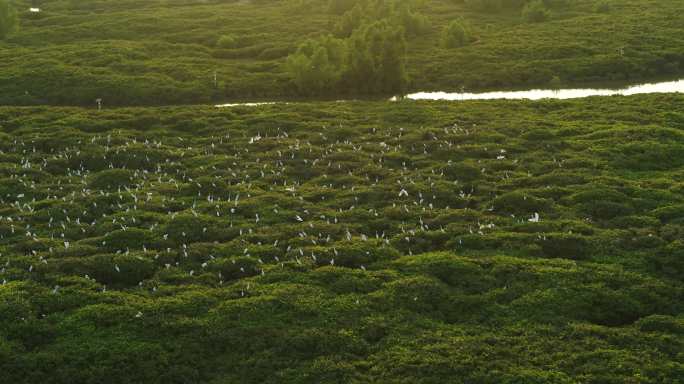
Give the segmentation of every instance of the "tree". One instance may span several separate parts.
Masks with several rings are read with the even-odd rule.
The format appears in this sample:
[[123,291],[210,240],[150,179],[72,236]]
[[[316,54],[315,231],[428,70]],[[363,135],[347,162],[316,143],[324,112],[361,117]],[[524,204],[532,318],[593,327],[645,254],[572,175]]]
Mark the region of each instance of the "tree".
[[358,2],[358,0],[330,0],[329,5],[329,12],[331,13],[340,15],[348,11],[354,7]]
[[606,13],[610,12],[611,8],[612,8],[610,3],[606,0],[602,0],[595,4],[594,8],[595,12],[600,13]]
[[358,28],[365,22],[365,12],[361,4],[358,4],[350,10],[345,13],[335,25],[335,35],[339,37],[346,38],[348,37]]
[[295,84],[301,93],[306,94],[319,94],[337,87],[339,81],[345,68],[345,46],[343,41],[330,36],[326,36],[317,40],[309,40],[302,44],[295,53],[289,56],[286,62],[286,69]]
[[340,18],[335,25],[335,35],[344,38],[351,36],[354,31],[364,25],[375,21],[388,20],[394,25],[403,27],[406,35],[410,37],[420,36],[430,31],[430,21],[426,16],[413,10],[413,2],[407,1],[358,1],[354,7],[344,13]]
[[550,14],[543,1],[541,0],[533,0],[525,5],[522,12],[522,16],[525,21],[534,23],[539,22],[543,22],[549,18]]
[[456,20],[450,23],[443,31],[442,36],[442,45],[446,48],[453,48],[462,46],[468,43],[471,39],[470,34],[464,23],[460,21]]
[[[310,40],[302,44],[295,53],[289,56],[286,62],[286,69],[301,94],[319,94],[342,89],[341,83],[345,85],[344,90],[360,93],[379,93],[386,94],[403,92],[408,81],[405,66],[406,48],[405,31],[404,27],[396,24],[397,18],[387,17],[375,22],[367,21],[362,17],[364,13],[377,14],[388,7],[375,4],[371,7],[362,9],[358,6],[348,13],[350,22],[347,27],[338,32],[343,35],[350,33],[350,37],[343,40],[328,36],[315,40]],[[357,13],[357,17],[350,16]]]
[[222,35],[217,41],[216,45],[221,48],[225,49],[229,49],[236,48],[238,45],[238,39],[233,35]]
[[403,26],[407,35],[410,37],[422,35],[430,31],[430,21],[426,16],[412,10],[409,3],[400,3],[396,12],[395,19],[397,20],[397,24]]
[[502,0],[467,0],[466,4],[472,8],[479,11],[486,12],[497,12],[501,10],[502,6]]
[[13,6],[6,0],[0,0],[0,39],[4,39],[6,37],[16,29],[18,24],[18,20],[17,13]]
[[405,66],[406,44],[403,28],[391,26],[387,21],[381,21],[363,26],[351,36],[349,50],[349,69],[347,76],[350,85],[357,91],[365,93],[393,93],[405,91],[408,80]]

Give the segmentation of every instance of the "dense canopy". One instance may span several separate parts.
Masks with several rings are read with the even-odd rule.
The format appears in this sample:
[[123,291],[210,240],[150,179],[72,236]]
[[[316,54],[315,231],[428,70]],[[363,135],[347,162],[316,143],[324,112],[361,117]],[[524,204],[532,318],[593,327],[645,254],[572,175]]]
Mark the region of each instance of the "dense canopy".
[[0,383],[267,383],[300,382],[625,383],[677,383],[684,371],[683,263],[684,155],[682,96],[653,96],[539,102],[373,102],[286,104],[221,109],[200,107],[93,110],[48,107],[0,108],[2,181],[0,223]]
[[[506,97],[611,94],[605,88],[625,86],[621,93],[674,91],[684,71],[684,3],[680,0],[0,0],[0,384],[206,384],[250,383],[684,384],[684,95],[658,93],[573,99],[463,101],[474,92],[489,90]],[[429,90],[455,101],[415,101],[430,95]]]
[[[335,98],[416,91],[450,91],[545,85],[556,76],[568,84],[591,81],[632,81],[659,76],[684,74],[684,3],[679,0],[540,0],[545,20],[531,23],[523,17],[524,0],[247,0],[39,0],[40,13],[28,12],[30,1],[13,0],[21,17],[21,28],[0,41],[0,104],[94,105],[94,100],[101,97],[107,105],[151,105],[190,104],[258,98],[290,98],[322,96]],[[326,81],[326,87],[302,88],[287,62],[301,46],[330,35],[349,43],[359,40],[360,30],[379,20],[391,25],[388,35],[397,27],[405,31],[406,56],[392,66],[394,86],[368,85],[364,76],[352,76],[344,81]],[[454,21],[460,21],[470,34],[462,44],[444,44],[444,35]],[[361,49],[348,54],[360,58],[368,53]],[[362,74],[375,71],[364,65]]]

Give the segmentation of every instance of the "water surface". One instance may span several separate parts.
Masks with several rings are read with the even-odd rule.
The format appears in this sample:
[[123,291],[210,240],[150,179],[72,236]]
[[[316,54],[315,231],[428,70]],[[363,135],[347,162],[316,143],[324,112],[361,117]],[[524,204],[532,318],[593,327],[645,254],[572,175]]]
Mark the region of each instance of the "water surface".
[[[581,98],[595,96],[606,96],[621,95],[625,96],[641,94],[664,93],[684,93],[684,79],[679,80],[639,84],[617,88],[594,88],[538,89],[507,91],[499,91],[475,93],[461,92],[419,92],[406,95],[402,97],[392,97],[391,102],[401,99],[418,100],[445,100],[452,101],[475,100],[494,100],[499,99],[522,100],[565,99]],[[215,107],[255,106],[268,105],[279,103],[292,103],[292,101],[283,102],[273,101],[265,102],[252,102],[221,104]],[[338,100],[339,103],[347,100]]]
[[475,93],[471,93],[427,92],[420,92],[407,95],[403,98],[414,100],[450,100],[454,101],[465,100],[524,99],[530,100],[553,99],[565,99],[580,98],[594,96],[605,96],[622,95],[626,96],[639,94],[662,93],[684,93],[684,80],[640,84],[629,86],[622,88],[587,88],[565,89],[537,89],[514,91],[502,91]]

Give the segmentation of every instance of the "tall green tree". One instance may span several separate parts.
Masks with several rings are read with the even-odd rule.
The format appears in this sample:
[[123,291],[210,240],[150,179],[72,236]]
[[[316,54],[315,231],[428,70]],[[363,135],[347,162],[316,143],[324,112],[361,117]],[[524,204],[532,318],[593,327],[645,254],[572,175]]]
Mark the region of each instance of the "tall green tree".
[[328,36],[316,40],[312,39],[303,43],[294,54],[289,56],[286,62],[286,69],[301,94],[319,94],[328,92],[333,89],[337,88],[340,79],[345,68],[346,51],[344,41]]
[[18,20],[17,13],[13,6],[9,2],[8,0],[0,0],[0,39],[4,39],[11,33],[16,30],[18,24]]
[[348,84],[357,92],[370,93],[395,93],[404,91],[408,82],[405,63],[406,51],[406,42],[403,28],[394,26],[386,21],[381,21],[363,26],[352,35],[349,44],[349,69],[347,75]]
[[413,37],[422,35],[430,31],[430,21],[426,16],[413,10],[410,2],[400,2],[395,4],[396,12],[394,17],[398,25],[403,26],[408,37]]
[[330,0],[328,5],[329,7],[329,12],[334,14],[338,14],[340,15],[352,9],[360,0]]
[[357,4],[354,8],[348,11],[343,15],[339,19],[334,28],[334,32],[336,36],[343,38],[347,38],[366,21],[367,14],[361,4]]
[[469,30],[464,22],[460,20],[454,20],[443,30],[441,40],[442,38],[442,46],[446,48],[453,48],[462,46],[466,44],[471,41],[471,36]]
[[550,17],[550,13],[545,4],[542,0],[533,0],[525,5],[522,11],[522,16],[524,20],[528,22],[535,23],[542,22],[546,20]]

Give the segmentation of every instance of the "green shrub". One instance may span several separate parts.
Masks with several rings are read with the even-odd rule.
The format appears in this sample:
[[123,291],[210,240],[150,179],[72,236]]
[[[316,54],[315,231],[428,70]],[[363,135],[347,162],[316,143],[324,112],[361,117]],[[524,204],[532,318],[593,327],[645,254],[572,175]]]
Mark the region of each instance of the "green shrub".
[[600,201],[589,202],[580,204],[578,208],[583,213],[594,219],[603,220],[610,220],[622,216],[632,215],[634,212],[633,208],[625,204],[608,201],[598,200]]
[[207,242],[219,240],[232,240],[236,235],[237,229],[233,228],[225,228],[225,223],[214,217],[206,215],[197,215],[186,212],[179,214],[169,221],[166,225],[162,227],[162,235],[168,235],[168,241],[175,245],[186,244],[196,242]]
[[230,49],[237,48],[238,46],[238,40],[236,36],[230,35],[222,35],[217,41],[216,46],[220,48],[226,49]]
[[331,13],[340,15],[352,9],[355,5],[359,3],[359,0],[329,0],[328,9]]
[[641,332],[657,332],[684,335],[684,320],[666,315],[650,315],[652,316],[645,317],[637,321],[636,325]]
[[460,47],[465,45],[471,41],[471,35],[469,30],[466,26],[464,22],[460,20],[455,20],[445,27],[442,33],[441,43],[444,48],[453,48]]
[[343,73],[346,69],[345,66],[346,48],[343,42],[330,36],[315,40],[310,40],[300,45],[296,52],[287,58],[286,68],[294,83],[301,93],[308,94],[316,94],[331,90],[337,87]]
[[596,187],[597,188],[576,193],[570,197],[577,206],[580,212],[594,219],[603,220],[609,220],[617,217],[630,215],[634,213],[634,209],[631,205],[631,199],[621,192],[606,188]]
[[383,306],[396,306],[420,313],[426,314],[439,319],[447,318],[452,310],[448,287],[443,283],[436,279],[425,276],[416,276],[401,279],[387,284],[383,290],[373,293],[375,300]]
[[358,268],[362,266],[367,266],[380,261],[384,261],[399,258],[400,254],[393,248],[386,246],[381,246],[374,242],[366,243],[352,242],[336,243],[337,256],[329,255],[335,258],[335,265],[338,265],[353,268]]
[[632,288],[618,289],[612,289],[603,285],[597,285],[566,287],[561,288],[557,287],[537,291],[514,302],[514,308],[524,313],[526,318],[535,318],[542,321],[559,322],[564,322],[564,319],[574,319],[606,326],[618,326],[630,324],[642,317],[653,313],[667,299],[658,297],[658,294],[665,292],[661,286],[657,291],[648,286],[639,285]]
[[130,255],[120,254],[116,255],[99,255],[83,258],[69,258],[60,260],[58,268],[61,273],[77,275],[83,276],[87,275],[102,284],[128,287],[135,286],[142,281],[152,276],[156,269],[152,261],[139,255],[129,254]]
[[470,7],[478,11],[487,12],[497,12],[502,10],[503,6],[503,0],[465,0],[466,4]]
[[224,281],[229,281],[247,277],[254,276],[259,274],[260,268],[258,261],[254,258],[242,257],[238,257],[234,258],[227,258],[217,259],[208,264],[208,268],[212,271],[219,273]]
[[610,12],[612,7],[610,2],[607,0],[599,0],[594,6],[594,11],[598,13],[608,13]]
[[587,258],[589,250],[589,242],[583,237],[578,235],[563,233],[552,233],[545,235],[546,238],[538,241],[544,255],[548,257],[559,258],[564,258],[581,260]]
[[611,225],[618,228],[650,228],[657,227],[660,223],[657,219],[650,216],[620,216],[611,221]]
[[660,229],[660,234],[662,238],[669,242],[674,241],[678,239],[684,239],[684,225],[680,224],[665,224]]
[[541,199],[520,191],[505,193],[493,200],[492,203],[496,212],[508,214],[514,214],[517,216],[527,216],[536,213],[542,213],[549,212],[552,206],[552,201],[545,199]]
[[90,181],[90,186],[96,189],[113,190],[133,185],[133,178],[134,172],[127,169],[117,169],[110,169],[99,172],[91,176]]
[[681,280],[684,273],[684,241],[680,240],[676,240],[667,245],[666,247],[658,252],[653,253],[649,258],[652,262],[656,269],[665,274]]
[[325,266],[312,271],[311,277],[318,284],[338,294],[368,293],[376,291],[382,286],[382,280],[372,277],[368,271],[364,271],[360,269],[356,269],[352,270],[347,268],[340,268],[336,266]]
[[105,241],[105,247],[111,251],[126,250],[139,250],[143,248],[143,246],[149,247],[154,241],[156,237],[151,231],[137,228],[128,228],[125,230],[116,230],[109,233],[104,236],[103,241]]
[[469,161],[463,162],[456,162],[452,163],[444,168],[444,173],[446,177],[450,180],[465,182],[470,182],[480,178],[481,174],[481,168],[475,164]]
[[523,8],[522,13],[523,20],[533,23],[537,23],[545,21],[550,18],[550,13],[542,0],[532,0],[525,4]]
[[673,222],[681,222],[684,217],[684,204],[675,205],[659,208],[653,211],[653,214],[660,220],[664,223]]
[[448,253],[426,253],[410,257],[405,257],[395,262],[399,269],[406,272],[414,274],[421,274],[425,273],[435,277],[450,286],[458,289],[469,294],[484,292],[496,285],[493,276],[487,273],[484,265],[477,263],[465,258],[456,256]]

